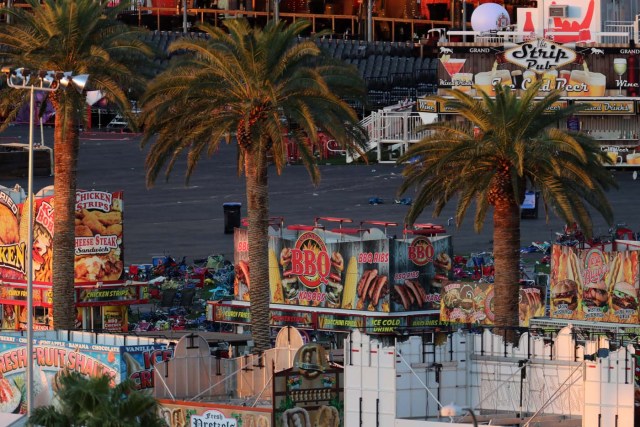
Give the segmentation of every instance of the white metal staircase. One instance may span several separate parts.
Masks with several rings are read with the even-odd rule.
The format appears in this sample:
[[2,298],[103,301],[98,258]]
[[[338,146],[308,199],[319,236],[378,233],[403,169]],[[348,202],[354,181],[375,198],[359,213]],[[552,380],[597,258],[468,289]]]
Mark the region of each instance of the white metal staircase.
[[[360,123],[367,131],[369,136],[369,140],[365,149],[367,153],[372,150],[376,150],[376,160],[380,163],[395,163],[399,156],[405,152],[412,143],[416,143],[426,135],[426,132],[420,129],[424,124],[435,120],[435,114],[421,113],[406,111],[392,111],[378,110],[363,119]],[[348,155],[346,162],[350,163],[357,159],[357,155],[355,158]]]

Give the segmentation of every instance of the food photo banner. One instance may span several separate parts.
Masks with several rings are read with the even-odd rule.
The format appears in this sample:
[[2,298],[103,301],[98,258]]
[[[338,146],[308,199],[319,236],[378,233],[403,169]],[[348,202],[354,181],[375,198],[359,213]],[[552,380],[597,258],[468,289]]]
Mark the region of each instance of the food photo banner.
[[[305,307],[352,310],[386,313],[438,310],[440,301],[440,287],[451,277],[451,236],[433,237],[418,236],[410,239],[388,239],[380,232],[372,238],[342,239],[340,235],[319,230],[292,233],[289,237],[271,236],[269,244],[269,282],[271,303]],[[248,256],[246,229],[235,229],[235,257],[236,271],[234,293],[236,300],[250,301],[251,279]]]
[[[572,43],[564,44],[547,39],[537,38],[520,43],[494,47],[442,46],[439,50],[438,82],[440,88],[456,89],[474,96],[480,96],[483,92],[490,96],[495,96],[495,85],[509,86],[514,90],[521,91],[537,81],[541,81],[540,97],[556,89],[561,91],[562,96],[570,98],[593,97],[601,98],[612,97],[638,96],[640,88],[638,72],[637,49],[620,48],[612,49],[602,49],[585,46],[579,47]],[[635,106],[632,101],[623,105],[608,106],[603,104],[580,114],[636,114]],[[434,105],[424,104],[426,112]]]
[[[110,375],[113,386],[121,381],[120,347],[116,346],[87,344],[88,343],[55,341],[35,339],[33,351],[33,391],[34,407],[38,407],[53,404],[59,383],[59,376],[68,371],[74,371],[86,376]],[[15,336],[1,335],[0,340],[0,386],[3,396],[0,402],[0,412],[13,413],[26,413],[26,374],[27,358],[26,339]]]
[[639,322],[638,309],[639,272],[638,261],[638,251],[617,251],[605,252],[598,248],[582,249],[558,245],[553,245],[551,257],[551,267],[550,314],[552,318],[635,324]]
[[[77,191],[76,196],[75,229],[75,283],[122,280],[124,268],[122,245],[123,229],[123,192],[112,193],[99,191]],[[27,210],[28,203],[16,204],[5,192],[0,192],[0,275],[4,281],[26,281],[27,270],[26,251],[32,249],[33,265],[33,282],[39,284],[52,284],[54,217],[53,196],[34,199],[33,243],[29,245],[28,238],[29,224]]]
[[[440,321],[444,324],[475,324],[489,326],[493,325],[495,320],[494,305],[494,287],[493,283],[458,282],[445,285],[442,290],[442,302],[440,310]],[[545,315],[546,299],[546,290],[544,286],[530,285],[521,285],[519,291],[519,326],[528,327],[531,319],[535,317],[541,317]]]

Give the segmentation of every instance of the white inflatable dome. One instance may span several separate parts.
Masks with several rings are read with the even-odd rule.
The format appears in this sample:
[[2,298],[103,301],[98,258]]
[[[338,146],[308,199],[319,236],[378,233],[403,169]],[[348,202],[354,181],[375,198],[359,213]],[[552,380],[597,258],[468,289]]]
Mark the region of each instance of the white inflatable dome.
[[508,12],[503,6],[495,3],[486,3],[477,7],[474,11],[471,17],[471,24],[474,31],[487,32],[494,30],[499,30],[510,25],[510,20]]

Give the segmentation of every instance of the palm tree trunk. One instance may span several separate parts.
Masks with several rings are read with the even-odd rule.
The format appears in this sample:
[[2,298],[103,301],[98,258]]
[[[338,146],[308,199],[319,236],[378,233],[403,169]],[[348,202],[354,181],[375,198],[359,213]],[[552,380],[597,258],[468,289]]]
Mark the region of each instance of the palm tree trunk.
[[62,102],[56,105],[54,140],[54,206],[55,211],[54,220],[53,259],[53,291],[54,329],[75,329],[76,311],[74,297],[75,228],[75,208],[77,179],[76,175],[79,145],[78,131],[73,108],[67,103]]
[[495,264],[494,301],[495,324],[497,333],[505,334],[508,342],[516,344],[516,335],[513,329],[500,329],[500,327],[517,327],[519,323],[519,313],[518,309],[519,287],[520,229],[520,210],[515,201],[498,203],[494,206],[493,223],[494,229],[493,236],[494,240],[493,245]]
[[254,350],[259,353],[271,348],[269,320],[269,306],[270,300],[268,267],[268,245],[269,241],[268,230],[269,217],[268,198],[268,182],[266,158],[258,149],[253,152],[244,152],[247,195],[247,206],[249,223],[248,228],[248,238],[251,286],[250,290],[251,304],[252,335],[255,345]]

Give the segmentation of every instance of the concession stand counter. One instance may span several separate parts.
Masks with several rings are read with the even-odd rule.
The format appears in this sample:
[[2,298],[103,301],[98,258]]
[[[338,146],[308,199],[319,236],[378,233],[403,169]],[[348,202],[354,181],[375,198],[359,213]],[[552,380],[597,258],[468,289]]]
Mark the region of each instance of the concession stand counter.
[[[78,191],[76,195],[75,236],[75,289],[74,296],[77,309],[76,328],[120,333],[127,330],[127,305],[146,303],[147,283],[125,281],[122,240],[123,230],[123,192]],[[54,219],[53,196],[39,197],[34,198],[33,241],[31,245],[27,242],[28,228],[28,217],[25,213],[26,203],[16,203],[6,192],[0,192],[0,221],[4,235],[0,236],[3,243],[0,247],[0,315],[2,330],[22,330],[26,329],[27,271],[27,260],[26,251],[32,248],[33,272],[34,328],[44,330],[52,328],[54,315],[52,307],[53,299],[52,280]]]
[[[173,350],[167,340],[143,337],[61,330],[35,331],[33,343],[33,400],[36,407],[57,404],[57,391],[61,374],[73,372],[86,376],[109,375],[112,386],[128,379],[132,380],[135,390],[152,394],[154,388],[153,373],[156,363],[173,359]],[[23,332],[11,331],[3,331],[0,335],[0,371],[3,380],[0,385],[2,396],[0,403],[0,413],[25,413],[27,394],[25,389],[27,358],[26,339]]]
[[[451,251],[451,236],[446,235],[443,227],[430,224],[423,224],[403,231],[402,237],[394,238],[386,236],[386,227],[397,225],[381,221],[363,221],[358,228],[350,227],[351,218],[318,217],[313,225],[297,224],[270,228],[269,254],[270,324],[273,328],[293,326],[299,329],[332,332],[347,332],[358,329],[377,334],[392,334],[403,333],[418,324],[426,326],[425,315],[430,319],[437,319],[439,315],[440,287],[450,278],[452,272]],[[234,289],[234,301],[209,301],[207,315],[209,320],[242,326],[250,324],[250,305],[251,281],[248,266],[247,229],[235,228],[235,251],[236,279]]]
[[[393,224],[380,221],[363,221],[359,228],[344,227],[353,221],[346,218],[317,218],[313,225],[288,225],[270,229],[269,255],[270,325],[273,329],[291,325],[302,331],[320,331],[332,333],[347,333],[355,329],[378,335],[410,335],[463,324],[493,326],[493,283],[462,282],[452,280],[452,251],[451,236],[446,235],[443,227],[432,224],[417,224],[411,229],[404,229],[401,238],[388,237],[385,228]],[[235,252],[236,276],[233,301],[208,301],[207,320],[235,325],[237,331],[251,324],[250,302],[251,282],[248,260],[247,229],[235,228]],[[544,315],[546,304],[546,286],[520,284],[520,326],[528,326],[530,319]],[[327,231],[327,222],[336,222],[340,225]],[[368,226],[383,226],[384,230]]]

